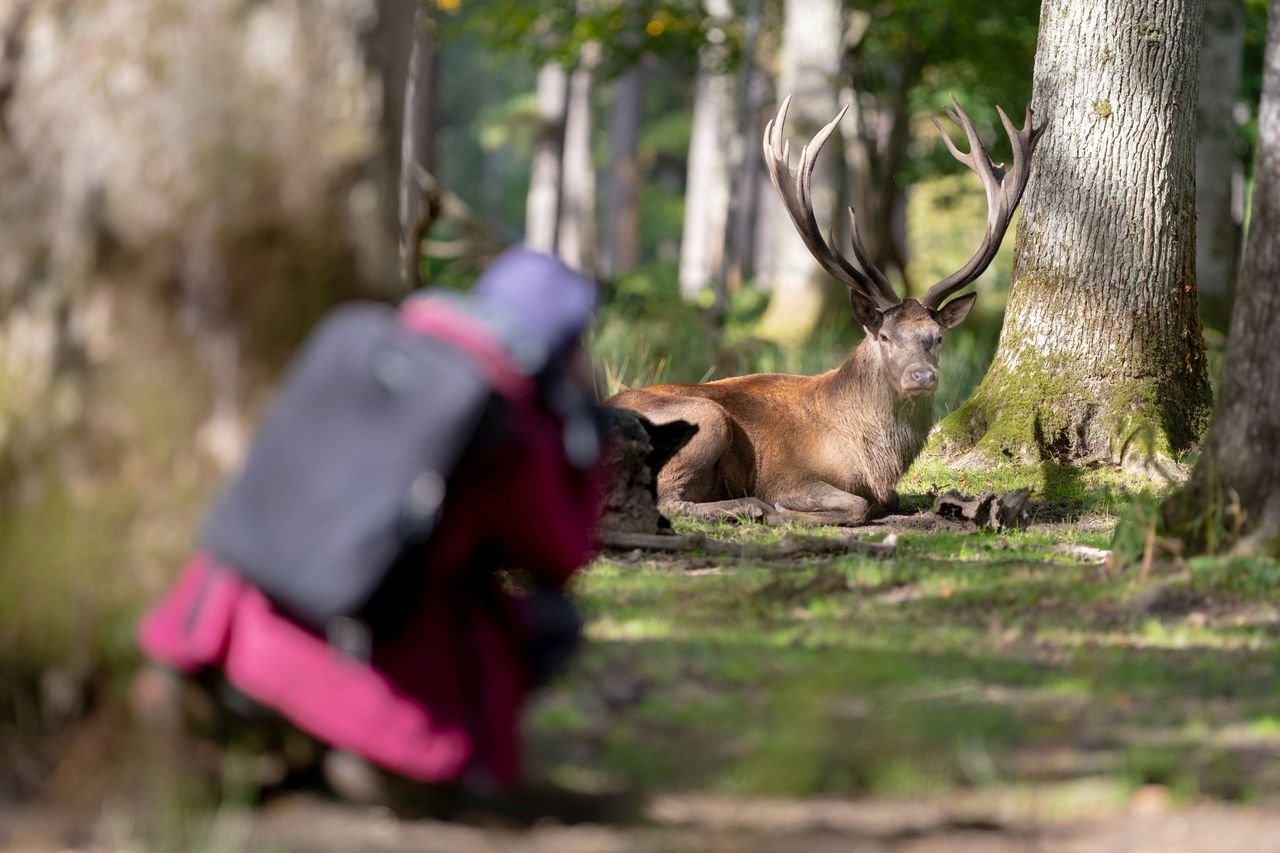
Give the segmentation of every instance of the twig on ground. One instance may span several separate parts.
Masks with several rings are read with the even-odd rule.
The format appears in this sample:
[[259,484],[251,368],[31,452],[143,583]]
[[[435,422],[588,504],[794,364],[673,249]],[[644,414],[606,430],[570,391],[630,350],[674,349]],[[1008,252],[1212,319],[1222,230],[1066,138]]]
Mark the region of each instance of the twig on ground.
[[1096,563],[1106,562],[1113,555],[1110,550],[1096,548],[1090,546],[1062,543],[1054,546],[1051,550],[1057,553],[1061,553],[1087,562]]
[[896,552],[897,536],[892,532],[881,542],[864,541],[849,535],[826,537],[791,535],[778,542],[761,545],[741,544],[710,538],[700,533],[680,535],[647,534],[605,530],[600,532],[600,542],[603,548],[610,550],[646,550],[666,552],[700,551],[713,554],[760,559],[781,559],[803,555],[859,552],[884,557],[891,556]]

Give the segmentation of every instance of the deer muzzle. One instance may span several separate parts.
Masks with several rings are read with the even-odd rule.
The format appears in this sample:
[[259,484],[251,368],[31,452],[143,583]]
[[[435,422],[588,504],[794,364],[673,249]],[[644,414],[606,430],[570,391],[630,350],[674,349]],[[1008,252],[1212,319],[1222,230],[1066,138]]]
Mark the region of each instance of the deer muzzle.
[[902,379],[903,391],[910,395],[929,394],[937,390],[938,382],[937,372],[933,367],[925,365],[914,365],[907,368]]

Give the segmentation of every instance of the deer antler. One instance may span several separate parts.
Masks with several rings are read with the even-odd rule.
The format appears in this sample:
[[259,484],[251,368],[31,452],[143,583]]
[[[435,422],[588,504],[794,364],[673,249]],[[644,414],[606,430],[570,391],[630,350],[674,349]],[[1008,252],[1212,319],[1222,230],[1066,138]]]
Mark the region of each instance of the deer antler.
[[794,226],[812,255],[829,274],[868,298],[880,309],[892,307],[900,302],[884,275],[870,261],[862,243],[853,207],[849,208],[852,247],[857,262],[856,266],[834,249],[821,233],[814,214],[811,193],[811,181],[816,157],[848,109],[847,104],[834,119],[819,131],[802,150],[798,171],[793,173],[789,165],[790,143],[783,140],[783,129],[791,99],[789,95],[782,103],[775,118],[767,124],[763,141],[765,160],[773,183]]
[[927,307],[936,309],[949,297],[975,280],[992,262],[1028,181],[1032,154],[1039,139],[1047,127],[1046,123],[1037,128],[1032,125],[1033,113],[1028,106],[1022,130],[1016,129],[1002,109],[996,107],[1013,149],[1013,167],[1008,171],[991,161],[970,120],[953,96],[954,110],[947,109],[947,116],[964,130],[969,143],[969,153],[961,153],[936,118],[932,118],[952,156],[979,176],[986,192],[988,211],[987,227],[982,245],[962,268],[931,287],[920,301]]

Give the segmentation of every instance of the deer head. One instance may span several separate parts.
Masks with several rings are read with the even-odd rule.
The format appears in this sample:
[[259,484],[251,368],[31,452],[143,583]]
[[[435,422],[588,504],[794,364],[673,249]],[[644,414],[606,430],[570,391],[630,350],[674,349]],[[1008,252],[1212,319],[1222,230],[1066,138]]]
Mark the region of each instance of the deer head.
[[837,252],[821,234],[812,208],[811,181],[816,157],[847,111],[848,105],[802,149],[798,171],[791,171],[789,142],[782,135],[791,98],[784,99],[775,118],[767,124],[763,140],[766,165],[791,221],[808,249],[825,271],[849,287],[852,312],[867,334],[869,346],[900,396],[930,395],[936,390],[938,357],[944,331],[964,321],[976,298],[975,293],[949,298],[980,276],[994,258],[1027,183],[1033,151],[1046,126],[1033,127],[1030,107],[1021,130],[1016,129],[1000,107],[996,107],[1013,149],[1013,164],[1010,170],[991,161],[967,115],[953,97],[948,117],[965,131],[970,152],[962,154],[936,119],[932,119],[952,155],[980,177],[985,190],[989,212],[983,243],[963,267],[932,286],[921,299],[898,297],[882,272],[869,259],[862,242],[854,209],[848,208],[854,262]]

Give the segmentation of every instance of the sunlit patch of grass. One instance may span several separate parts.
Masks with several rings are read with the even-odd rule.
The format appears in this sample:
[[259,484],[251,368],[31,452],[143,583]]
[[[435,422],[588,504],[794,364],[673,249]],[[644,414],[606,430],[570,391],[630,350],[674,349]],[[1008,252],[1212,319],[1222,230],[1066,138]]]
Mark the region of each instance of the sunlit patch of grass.
[[1203,556],[1188,560],[1188,567],[1192,576],[1192,585],[1198,590],[1217,590],[1251,598],[1256,601],[1268,601],[1280,603],[1280,560],[1263,556],[1245,557],[1225,557]]
[[[1243,800],[1280,787],[1280,775],[1266,773],[1243,755],[1273,728],[1280,631],[1224,618],[1187,618],[1187,608],[1145,603],[1155,589],[1211,594],[1218,605],[1248,604],[1247,589],[1271,600],[1273,571],[1268,565],[1245,572],[1225,561],[1199,563],[1183,575],[1152,577],[1086,562],[1057,547],[1065,543],[1105,547],[1108,530],[1060,524],[1026,531],[904,534],[893,559],[854,554],[765,563],[717,559],[715,573],[686,572],[678,558],[599,563],[576,584],[594,638],[577,671],[555,691],[556,702],[586,701],[599,715],[583,752],[581,719],[539,718],[544,761],[598,764],[649,789],[804,795],[831,793],[919,794],[973,786],[1007,789],[1040,784],[1038,755],[1076,754],[1082,777],[1054,769],[1053,783],[1096,782],[1116,797],[1145,784],[1169,785],[1175,797],[1206,794]],[[678,529],[743,542],[774,541],[783,531],[758,526],[679,520]],[[595,692],[617,696],[617,679],[641,684],[635,700],[586,700]],[[1179,749],[1157,748],[1144,733],[1169,730],[1179,739]],[[933,476],[957,481],[971,474],[934,469]],[[1250,736],[1220,738],[1225,725]],[[1099,477],[1100,489],[1124,482]],[[564,750],[578,737],[576,759]]]
[[1167,493],[1173,484],[1142,474],[1107,465],[1078,466],[1048,462],[1040,464],[1007,464],[971,469],[952,465],[935,456],[925,454],[915,461],[898,488],[904,505],[916,509],[926,509],[937,494],[953,490],[970,495],[1030,488],[1033,500],[1031,508],[1033,518],[1059,519],[1064,517],[1077,518],[1088,515],[1112,517],[1136,497],[1155,498]]

